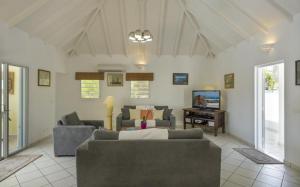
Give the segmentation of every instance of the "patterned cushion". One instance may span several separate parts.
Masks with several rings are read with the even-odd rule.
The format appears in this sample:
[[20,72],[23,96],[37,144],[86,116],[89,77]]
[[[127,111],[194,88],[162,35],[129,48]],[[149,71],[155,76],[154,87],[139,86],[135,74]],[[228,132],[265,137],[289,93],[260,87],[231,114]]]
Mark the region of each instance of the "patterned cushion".
[[163,113],[163,120],[169,120],[173,109],[165,109]]
[[140,115],[140,119],[143,119],[145,116],[146,120],[153,120],[153,111],[151,110],[141,110]]

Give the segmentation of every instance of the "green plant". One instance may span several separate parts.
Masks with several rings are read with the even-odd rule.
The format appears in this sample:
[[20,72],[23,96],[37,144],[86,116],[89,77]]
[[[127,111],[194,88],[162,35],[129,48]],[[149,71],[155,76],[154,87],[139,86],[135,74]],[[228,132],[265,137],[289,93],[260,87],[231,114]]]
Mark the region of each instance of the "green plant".
[[272,73],[268,71],[264,71],[264,75],[267,86],[268,91],[269,90],[273,90],[275,89],[276,81],[274,78]]

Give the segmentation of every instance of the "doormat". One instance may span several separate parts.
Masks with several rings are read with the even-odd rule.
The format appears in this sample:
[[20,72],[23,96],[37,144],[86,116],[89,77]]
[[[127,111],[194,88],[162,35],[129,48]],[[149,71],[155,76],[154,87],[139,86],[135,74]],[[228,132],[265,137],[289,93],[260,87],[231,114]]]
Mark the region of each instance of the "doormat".
[[268,155],[253,148],[232,148],[236,151],[249,159],[258,164],[282,164],[284,163]]

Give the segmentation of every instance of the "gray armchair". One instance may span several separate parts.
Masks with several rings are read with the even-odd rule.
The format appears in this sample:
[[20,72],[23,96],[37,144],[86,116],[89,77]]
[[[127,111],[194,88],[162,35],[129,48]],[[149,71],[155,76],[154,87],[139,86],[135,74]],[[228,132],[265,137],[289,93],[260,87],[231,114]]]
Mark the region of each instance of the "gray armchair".
[[[156,119],[156,126],[159,128],[166,128],[175,129],[176,125],[176,118],[172,113],[171,115],[172,109],[169,109],[168,106],[154,106],[155,109],[162,110],[166,109],[169,110],[170,113],[168,115],[164,113],[164,118],[165,119],[161,120]],[[137,106],[127,106],[125,105],[121,112],[116,118],[116,127],[117,131],[120,131],[122,128],[135,127],[135,121],[129,119],[129,114],[125,110],[129,108],[134,108]]]
[[76,113],[74,112],[63,117],[62,120],[58,121],[58,122],[57,126],[53,128],[54,150],[55,157],[56,156],[74,156],[76,151],[76,148],[83,142],[90,137],[92,133],[94,130],[104,126],[104,124],[102,120],[79,120],[79,119]]

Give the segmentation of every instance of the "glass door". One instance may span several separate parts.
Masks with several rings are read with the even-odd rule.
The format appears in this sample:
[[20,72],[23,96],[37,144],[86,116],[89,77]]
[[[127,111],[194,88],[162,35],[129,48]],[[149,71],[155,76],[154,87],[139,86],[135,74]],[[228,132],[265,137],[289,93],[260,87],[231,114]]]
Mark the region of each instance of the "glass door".
[[6,64],[1,64],[1,113],[1,158],[6,157],[10,155],[19,151],[25,147],[26,143],[26,137],[27,105],[27,94],[28,68],[24,67]]
[[257,67],[256,70],[256,138],[256,148],[280,160],[284,160],[284,63],[274,63],[276,64],[271,64]]

